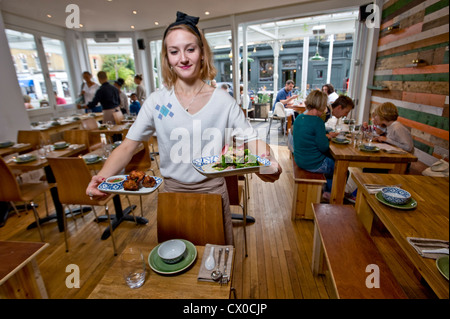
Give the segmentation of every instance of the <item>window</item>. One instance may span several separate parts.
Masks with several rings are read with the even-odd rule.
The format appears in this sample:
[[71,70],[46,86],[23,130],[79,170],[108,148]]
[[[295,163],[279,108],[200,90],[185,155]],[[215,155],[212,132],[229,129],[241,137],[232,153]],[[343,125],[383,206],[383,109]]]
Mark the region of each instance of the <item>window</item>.
[[121,77],[126,82],[122,88],[126,92],[133,92],[136,86],[134,82],[135,68],[134,54],[132,44],[132,38],[119,38],[118,42],[110,43],[95,42],[95,39],[88,38],[86,41],[88,49],[92,76],[96,79],[98,71],[106,71],[109,81],[114,81]]
[[42,105],[48,105],[48,96],[45,89],[45,83],[39,59],[34,35],[27,33],[6,29],[6,34],[14,64],[16,68],[16,72],[19,85],[24,98],[24,106],[28,109],[38,108]]
[[162,40],[158,40],[154,41],[151,41],[150,44],[151,55],[153,60],[153,76],[155,88],[153,89],[157,89],[161,87],[162,87],[161,78],[162,78],[161,73],[161,64],[160,57],[162,46]]
[[42,37],[42,42],[43,46],[46,56],[47,64],[50,76],[52,83],[53,91],[55,95],[57,105],[73,103],[73,99],[70,92],[70,85],[68,79],[68,74],[66,58],[63,42],[59,40],[45,37]]
[[273,59],[263,59],[265,60],[260,60],[259,79],[261,81],[273,81]]

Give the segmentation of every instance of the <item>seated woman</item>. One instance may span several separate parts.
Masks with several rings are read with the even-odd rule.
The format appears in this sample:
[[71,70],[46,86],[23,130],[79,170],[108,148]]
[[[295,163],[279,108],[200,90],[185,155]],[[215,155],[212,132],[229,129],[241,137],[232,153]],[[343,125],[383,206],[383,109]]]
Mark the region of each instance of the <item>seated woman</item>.
[[301,168],[314,173],[323,173],[327,180],[326,188],[323,196],[326,200],[330,196],[334,167],[334,161],[329,152],[329,141],[327,137],[324,123],[321,116],[326,109],[328,97],[325,93],[318,90],[313,90],[308,96],[305,101],[307,112],[299,115],[294,122],[293,136],[294,158],[297,165]]

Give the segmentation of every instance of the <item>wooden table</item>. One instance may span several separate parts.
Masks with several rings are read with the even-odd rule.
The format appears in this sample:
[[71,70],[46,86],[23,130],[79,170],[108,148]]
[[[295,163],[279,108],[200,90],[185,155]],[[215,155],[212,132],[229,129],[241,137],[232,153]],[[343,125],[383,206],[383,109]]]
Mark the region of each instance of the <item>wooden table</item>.
[[[358,193],[355,208],[360,219],[366,228],[370,232],[375,214],[387,229],[412,263],[427,282],[439,298],[449,298],[449,282],[439,273],[434,259],[421,257],[408,241],[406,237],[414,237],[449,240],[449,177],[433,177],[414,175],[382,174],[363,173],[352,169],[352,176],[358,187]],[[412,210],[401,210],[387,206],[379,202],[373,194],[369,194],[363,184],[402,185],[401,187],[409,192],[418,203],[417,207]]]
[[29,299],[48,298],[45,286],[40,273],[39,268],[36,262],[35,257],[49,245],[48,243],[20,242],[0,241],[0,299]]
[[0,156],[6,156],[15,153],[19,153],[27,151],[32,150],[32,148],[31,144],[24,143],[20,145],[16,144],[10,147],[2,148],[0,148]]
[[151,251],[157,244],[151,244],[147,245],[139,243],[133,243],[126,247],[132,247],[141,248],[145,258],[147,267],[146,281],[140,288],[132,289],[127,286],[121,273],[120,266],[120,255],[108,270],[90,295],[90,299],[172,299],[229,299],[231,288],[231,279],[227,286],[218,283],[198,281],[197,278],[205,246],[196,246],[197,252],[197,257],[193,264],[185,271],[177,275],[161,275],[153,271],[148,265],[148,257]]
[[370,168],[386,169],[390,170],[389,173],[396,174],[401,174],[405,173],[409,162],[414,162],[419,159],[410,153],[400,154],[387,153],[382,151],[376,152],[368,152],[362,151],[350,144],[338,144],[330,141],[330,151],[335,161],[335,165],[333,177],[333,183],[331,192],[330,203],[335,204],[342,204],[344,199],[344,194],[348,170],[349,167]]
[[[26,172],[36,170],[43,168],[49,183],[54,183],[56,182],[52,171],[46,159],[41,159],[39,156],[38,151],[34,151],[26,154],[31,154],[36,156],[37,160],[26,163],[16,163],[12,161],[7,164],[11,169]],[[57,190],[57,186],[50,189],[56,213],[39,219],[41,224],[54,219],[57,219],[60,232],[64,231],[64,225],[63,218],[64,210],[62,205],[59,200],[59,196]],[[65,157],[77,155],[88,148],[84,145],[73,145],[61,150],[55,150],[48,153],[46,157]],[[36,227],[36,222],[34,222],[26,228],[29,229]],[[90,211],[90,207],[85,207],[82,211]],[[0,215],[9,213],[6,211],[2,211]]]

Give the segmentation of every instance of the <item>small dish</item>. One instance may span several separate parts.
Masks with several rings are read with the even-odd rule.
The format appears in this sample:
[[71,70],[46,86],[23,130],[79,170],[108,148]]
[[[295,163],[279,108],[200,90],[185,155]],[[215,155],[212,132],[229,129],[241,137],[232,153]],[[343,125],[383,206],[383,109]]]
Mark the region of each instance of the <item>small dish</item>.
[[14,142],[10,141],[3,141],[5,142],[0,142],[0,148],[4,148],[13,146],[14,144]]
[[383,198],[388,202],[392,204],[401,205],[403,205],[407,203],[411,198],[411,194],[405,190],[402,189],[397,187],[383,187],[381,191]]
[[350,143],[350,140],[349,140],[345,138],[339,138],[335,137],[337,138],[332,138],[332,141],[338,144],[346,144]]
[[373,149],[369,149],[364,146],[365,145],[360,145],[359,149],[362,151],[369,152],[377,152],[381,150],[377,147],[375,145]]
[[148,262],[151,269],[157,273],[165,275],[171,275],[176,274],[182,272],[191,266],[196,259],[197,255],[197,250],[195,246],[190,242],[186,240],[182,240],[186,245],[186,251],[185,256],[182,260],[175,264],[168,264],[164,262],[158,255],[157,250],[158,252],[159,245],[154,248],[150,253],[148,258]]
[[106,179],[101,185],[103,185],[104,189],[102,190],[118,190],[123,189],[123,184],[126,179],[124,176],[118,176],[120,175],[116,176],[113,176]]
[[390,207],[403,210],[409,210],[414,209],[416,208],[418,204],[416,200],[415,199],[411,197],[410,201],[409,201],[405,204],[401,205],[397,204],[394,204],[390,203],[383,198],[381,191],[379,191],[375,196],[376,199],[383,204]]
[[54,149],[63,149],[68,147],[69,145],[70,144],[64,141],[60,142],[57,142],[53,144]]
[[38,158],[34,155],[26,154],[22,154],[24,155],[20,155],[14,159],[14,162],[19,163],[27,163],[35,160]]
[[182,259],[184,254],[186,250],[186,245],[183,241],[175,239],[176,240],[169,240],[164,242],[159,246],[158,251],[158,255],[165,263],[170,264],[174,264],[178,262]]
[[363,147],[367,150],[373,150],[377,147],[375,145],[368,143],[364,144],[363,143]]
[[99,156],[94,154],[87,154],[89,155],[84,155],[83,158],[87,164],[91,164],[99,162],[101,159],[102,161],[102,157]]

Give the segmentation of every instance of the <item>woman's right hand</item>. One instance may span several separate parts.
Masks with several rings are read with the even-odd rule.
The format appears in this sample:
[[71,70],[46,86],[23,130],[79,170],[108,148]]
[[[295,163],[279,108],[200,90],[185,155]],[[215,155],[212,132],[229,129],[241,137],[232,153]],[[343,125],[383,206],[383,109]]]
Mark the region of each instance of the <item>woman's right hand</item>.
[[100,199],[108,195],[107,193],[102,192],[97,188],[105,179],[104,177],[96,175],[94,175],[91,180],[86,190],[86,195],[90,197],[92,201],[92,199],[96,198]]

